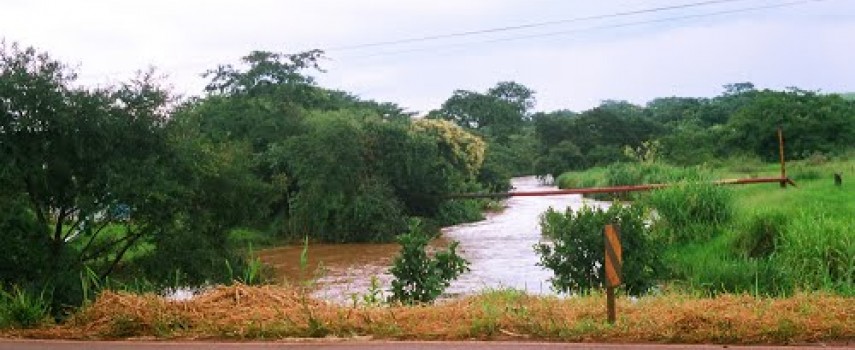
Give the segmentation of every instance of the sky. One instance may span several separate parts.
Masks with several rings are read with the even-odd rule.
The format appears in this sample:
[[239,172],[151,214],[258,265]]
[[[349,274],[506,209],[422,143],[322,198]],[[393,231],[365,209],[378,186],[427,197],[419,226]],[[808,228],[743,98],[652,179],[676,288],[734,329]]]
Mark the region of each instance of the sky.
[[[760,88],[783,89],[790,86],[826,92],[855,92],[855,0],[737,0],[631,15],[613,16],[617,14],[699,2],[704,0],[428,0],[143,0],[3,0],[0,9],[0,38],[36,48],[76,68],[82,85],[97,86],[115,84],[133,77],[135,71],[155,67],[178,94],[186,96],[201,95],[206,81],[200,74],[221,64],[235,63],[253,50],[293,53],[314,49],[326,50],[321,65],[326,73],[313,73],[321,86],[348,91],[363,98],[396,103],[420,114],[438,108],[456,90],[484,91],[501,81],[516,81],[536,91],[536,111],[587,110],[610,98],[642,104],[656,97],[675,96],[711,97],[721,93],[723,84],[750,81]],[[555,21],[563,23],[489,33],[390,45],[363,46],[367,44]],[[776,5],[783,7],[750,10],[746,9]],[[594,16],[605,16],[597,20],[577,20]]]

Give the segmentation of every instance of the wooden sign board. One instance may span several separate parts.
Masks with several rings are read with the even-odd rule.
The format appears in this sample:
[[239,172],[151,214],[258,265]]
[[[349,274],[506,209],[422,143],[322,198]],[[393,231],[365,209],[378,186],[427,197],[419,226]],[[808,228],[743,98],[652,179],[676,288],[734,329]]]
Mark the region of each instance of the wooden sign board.
[[618,232],[614,225],[608,224],[610,225],[606,225],[604,233],[605,237],[605,263],[604,267],[607,287],[615,287],[621,285],[621,278],[620,274],[622,265],[622,248]]

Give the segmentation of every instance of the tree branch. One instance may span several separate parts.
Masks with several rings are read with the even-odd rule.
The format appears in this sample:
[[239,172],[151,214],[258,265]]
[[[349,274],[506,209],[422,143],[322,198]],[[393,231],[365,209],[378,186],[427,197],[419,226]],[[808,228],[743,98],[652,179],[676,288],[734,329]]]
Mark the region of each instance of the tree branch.
[[146,231],[140,231],[140,233],[134,234],[129,234],[125,237],[132,237],[127,242],[123,248],[117,254],[110,266],[100,277],[103,280],[112,273],[115,268],[119,263],[130,248],[135,244],[137,240],[143,236],[142,232]]
[[109,221],[106,221],[101,223],[100,227],[99,227],[95,230],[87,243],[81,251],[81,256],[88,250],[94,241],[99,235],[110,223]]

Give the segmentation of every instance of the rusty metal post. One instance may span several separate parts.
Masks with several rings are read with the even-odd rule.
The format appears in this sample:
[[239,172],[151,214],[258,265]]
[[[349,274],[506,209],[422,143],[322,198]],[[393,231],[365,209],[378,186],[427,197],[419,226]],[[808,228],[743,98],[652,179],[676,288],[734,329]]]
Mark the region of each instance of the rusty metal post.
[[604,231],[605,250],[604,259],[604,265],[607,305],[607,319],[610,324],[614,324],[616,320],[615,292],[613,289],[621,284],[622,256],[622,249],[618,230],[613,224],[606,224]]
[[780,188],[786,188],[787,184],[786,177],[787,179],[786,172],[786,165],[784,151],[784,142],[782,128],[780,125],[777,129],[777,133],[779,145],[779,153],[781,168],[781,177]]

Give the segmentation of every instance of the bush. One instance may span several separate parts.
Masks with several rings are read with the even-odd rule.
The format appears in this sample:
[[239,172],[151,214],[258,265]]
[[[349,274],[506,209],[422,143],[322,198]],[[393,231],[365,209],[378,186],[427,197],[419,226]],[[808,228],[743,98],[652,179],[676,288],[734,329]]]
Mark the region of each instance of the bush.
[[586,206],[575,212],[569,208],[563,213],[550,209],[541,216],[542,234],[551,239],[552,243],[540,243],[534,247],[541,260],[539,265],[551,269],[554,275],[551,281],[555,290],[567,293],[588,293],[603,286],[604,242],[603,231],[606,224],[612,223],[619,225],[623,252],[622,280],[628,292],[635,295],[645,293],[656,281],[664,270],[661,260],[661,247],[655,243],[644,223],[644,209],[637,205],[626,206],[615,204],[606,210]]
[[463,223],[479,221],[485,219],[482,212],[483,206],[483,200],[475,199],[454,199],[443,202],[440,206],[436,218],[437,222],[442,226],[449,226]]
[[0,244],[3,248],[3,254],[0,254],[0,286],[44,280],[52,271],[52,262],[56,257],[52,257],[50,239],[46,228],[39,225],[35,217],[26,207],[23,201],[5,197],[0,197]]
[[411,223],[409,232],[398,236],[398,241],[401,246],[401,251],[394,261],[390,272],[393,276],[390,301],[397,301],[406,304],[428,303],[434,301],[449,286],[451,281],[455,279],[464,272],[468,271],[468,261],[456,254],[457,241],[452,242],[448,249],[435,252],[433,257],[429,257],[426,248],[431,238],[422,232],[419,222],[415,220]]

